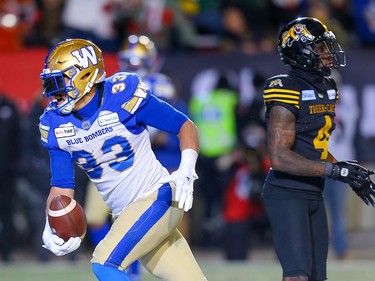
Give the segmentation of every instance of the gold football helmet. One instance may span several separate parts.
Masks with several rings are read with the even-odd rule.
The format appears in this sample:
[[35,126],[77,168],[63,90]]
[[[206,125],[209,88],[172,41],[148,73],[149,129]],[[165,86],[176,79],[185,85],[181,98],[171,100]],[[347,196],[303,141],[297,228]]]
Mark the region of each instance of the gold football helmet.
[[104,67],[104,62],[101,50],[94,44],[88,40],[80,39],[67,39],[54,46],[49,52],[46,57],[43,70],[40,76],[42,80],[44,90],[43,95],[47,100],[51,108],[59,111],[64,114],[69,114],[74,108],[74,104],[90,91],[94,85],[105,80],[106,74]]
[[154,43],[148,37],[143,35],[139,36],[135,35],[130,35],[124,42],[121,49],[118,53],[119,64],[121,71],[134,72],[143,77],[153,70],[156,65],[157,55],[157,50]]

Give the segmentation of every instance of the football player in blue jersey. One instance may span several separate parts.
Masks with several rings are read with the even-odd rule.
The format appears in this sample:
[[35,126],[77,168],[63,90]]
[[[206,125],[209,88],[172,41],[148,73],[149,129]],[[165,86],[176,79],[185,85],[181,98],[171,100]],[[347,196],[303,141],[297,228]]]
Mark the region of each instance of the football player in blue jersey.
[[[153,41],[146,36],[142,35],[130,35],[124,41],[118,53],[118,59],[120,71],[127,72],[132,72],[138,74],[144,83],[149,86],[152,93],[160,99],[169,103],[176,109],[187,115],[187,105],[182,101],[178,97],[175,86],[171,78],[164,74],[159,72],[161,58]],[[178,167],[181,159],[181,155],[179,145],[179,140],[176,134],[159,130],[153,127],[149,127],[151,146],[157,159],[170,172],[175,171]],[[85,207],[88,223],[88,233],[91,240],[95,246],[104,236],[109,229],[111,223],[107,218],[109,213],[108,207],[104,206],[101,197],[96,195],[97,191],[90,185],[87,190],[87,194]],[[131,281],[141,281],[141,272],[139,262],[134,262],[129,267],[127,271]],[[183,230],[187,228],[187,216],[184,216],[178,229]]]
[[318,19],[307,17],[295,19],[282,29],[279,36],[278,49],[282,61],[292,68],[287,75],[280,75],[269,78],[264,86],[264,100],[266,107],[266,120],[268,132],[268,149],[271,166],[263,188],[263,197],[267,214],[271,224],[275,249],[283,270],[283,281],[322,281],[327,279],[328,229],[325,207],[323,199],[324,178],[327,177],[347,183],[366,204],[374,206],[375,191],[370,176],[373,172],[361,166],[355,161],[337,161],[328,149],[328,140],[334,128],[335,105],[338,99],[338,91],[335,81],[329,76],[332,68],[345,66],[345,55],[332,32]]
[[[187,116],[156,97],[145,83],[135,73],[119,72],[107,79],[101,50],[92,42],[81,39],[69,39],[55,45],[47,55],[41,77],[44,89],[43,95],[50,102],[40,119],[39,127],[43,144],[49,150],[52,176],[50,193],[47,199],[47,206],[56,195],[61,194],[74,197],[74,179],[73,168],[75,163],[86,172],[108,206],[115,220],[105,238],[96,246],[91,260],[93,272],[100,281],[129,280],[125,271],[132,262],[140,260],[146,269],[159,279],[179,281],[206,280],[185,239],[177,229],[185,211],[192,207],[193,199],[193,183],[198,178],[194,170],[199,149],[198,131],[195,125]],[[151,148],[148,130],[148,126],[176,134],[180,139],[181,159],[178,170],[170,174],[157,160]],[[54,234],[46,220],[43,236],[44,247],[58,256],[67,254],[80,247],[81,239],[72,237],[66,242]]]

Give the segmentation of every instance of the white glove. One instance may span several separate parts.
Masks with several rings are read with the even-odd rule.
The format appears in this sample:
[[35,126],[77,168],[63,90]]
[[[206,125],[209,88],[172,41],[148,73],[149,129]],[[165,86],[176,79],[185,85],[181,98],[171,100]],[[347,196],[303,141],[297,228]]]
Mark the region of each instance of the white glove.
[[46,218],[46,222],[42,237],[44,244],[42,247],[47,249],[53,253],[57,256],[62,256],[72,252],[80,247],[81,241],[82,240],[78,237],[71,237],[68,241],[64,242],[64,240],[53,233],[51,228],[49,225],[48,218]]
[[178,207],[186,212],[191,209],[193,202],[193,194],[194,188],[193,186],[194,182],[198,177],[195,171],[195,165],[197,160],[198,154],[195,150],[191,149],[186,149],[182,151],[181,162],[178,169],[166,178],[162,178],[163,182],[174,182],[176,189],[175,200],[178,201]]

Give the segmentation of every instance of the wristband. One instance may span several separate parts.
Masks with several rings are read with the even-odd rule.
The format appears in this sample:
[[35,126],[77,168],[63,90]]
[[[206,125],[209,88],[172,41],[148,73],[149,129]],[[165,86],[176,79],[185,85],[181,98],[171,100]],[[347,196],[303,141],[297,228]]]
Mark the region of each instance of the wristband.
[[194,169],[195,171],[196,161],[197,163],[198,154],[195,150],[188,148],[189,149],[184,149],[181,154],[181,158],[180,167],[189,167]]
[[330,177],[332,175],[333,171],[333,163],[327,162],[325,163],[324,176],[326,176]]

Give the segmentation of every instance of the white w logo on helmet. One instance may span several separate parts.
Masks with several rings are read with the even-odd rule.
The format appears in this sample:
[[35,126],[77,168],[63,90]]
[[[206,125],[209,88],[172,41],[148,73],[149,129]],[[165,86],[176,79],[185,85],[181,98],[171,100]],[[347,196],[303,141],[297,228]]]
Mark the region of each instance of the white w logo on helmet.
[[72,52],[71,53],[79,62],[80,66],[84,68],[88,68],[89,66],[89,62],[90,60],[93,65],[97,65],[98,63],[98,59],[95,52],[94,48],[91,46],[87,46],[87,47],[79,49],[80,50],[75,50]]

